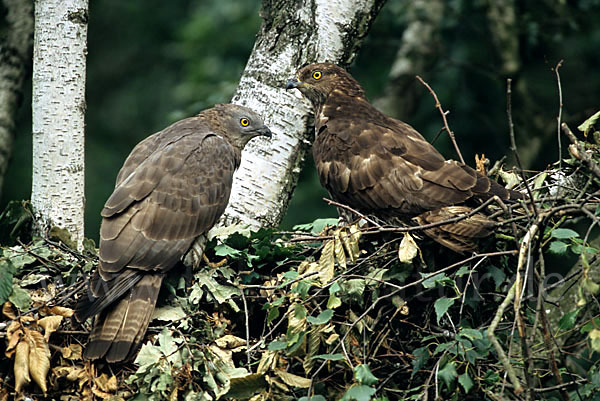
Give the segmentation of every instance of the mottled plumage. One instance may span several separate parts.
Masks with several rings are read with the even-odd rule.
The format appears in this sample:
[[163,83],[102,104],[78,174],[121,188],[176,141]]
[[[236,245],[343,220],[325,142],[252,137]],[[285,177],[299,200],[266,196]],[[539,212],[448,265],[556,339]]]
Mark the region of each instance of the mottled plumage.
[[132,151],[118,174],[115,188],[101,212],[103,218],[100,233],[99,264],[90,281],[89,292],[77,303],[76,316],[80,322],[97,314],[84,355],[88,359],[105,358],[109,363],[127,360],[135,353],[144,336],[152,315],[163,277],[184,255],[196,238],[210,229],[225,210],[229,199],[234,172],[240,164],[242,149],[249,140],[259,135],[271,136],[271,133],[257,114],[245,107],[234,105],[218,105],[213,108],[202,111],[199,115],[179,121],[140,142]]
[[[364,213],[370,213],[383,217],[415,218],[420,223],[436,222],[467,212],[472,209],[453,206],[472,200],[483,200],[495,195],[507,201],[513,193],[469,167],[456,161],[446,159],[411,126],[403,122],[384,115],[369,103],[362,88],[354,78],[340,67],[327,63],[309,65],[300,69],[295,77],[288,82],[286,89],[296,88],[313,104],[315,115],[315,130],[316,136],[313,146],[313,154],[320,181],[334,199]],[[473,249],[473,239],[489,235],[491,222],[479,214],[455,225],[446,225],[425,232],[441,243],[459,252]]]

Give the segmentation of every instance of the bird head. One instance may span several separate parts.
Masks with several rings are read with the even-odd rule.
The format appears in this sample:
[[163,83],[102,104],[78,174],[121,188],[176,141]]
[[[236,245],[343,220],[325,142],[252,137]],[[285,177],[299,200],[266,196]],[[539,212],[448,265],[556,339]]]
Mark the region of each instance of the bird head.
[[295,77],[287,81],[286,90],[296,88],[317,108],[325,103],[330,94],[334,91],[339,91],[351,96],[364,96],[364,92],[356,80],[342,68],[334,64],[328,63],[317,63],[308,65],[298,70]]
[[227,135],[233,144],[241,149],[253,138],[259,136],[265,136],[271,139],[272,135],[271,130],[266,126],[262,118],[252,110],[243,106],[232,104],[220,104],[215,106],[215,109],[222,117],[224,131]]

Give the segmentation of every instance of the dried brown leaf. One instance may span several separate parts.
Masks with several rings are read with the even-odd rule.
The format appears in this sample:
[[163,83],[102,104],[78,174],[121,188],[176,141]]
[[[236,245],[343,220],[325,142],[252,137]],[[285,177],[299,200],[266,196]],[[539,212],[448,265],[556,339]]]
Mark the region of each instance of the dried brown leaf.
[[49,312],[52,314],[64,317],[72,317],[74,313],[74,310],[70,308],[59,306],[54,306],[50,308],[49,307]]
[[12,319],[16,319],[17,315],[17,312],[14,306],[10,301],[6,301],[3,305],[2,308],[2,312],[7,318]]
[[275,369],[275,374],[286,384],[293,387],[306,388],[310,387],[311,379],[295,375],[291,373],[279,369]]
[[28,384],[31,380],[29,369],[29,342],[25,340],[18,342],[16,347],[14,367],[15,385],[15,390],[17,393],[21,392],[22,387]]
[[50,335],[57,330],[61,323],[64,316],[48,316],[38,320],[38,325],[44,329],[44,338],[46,342],[49,342]]
[[99,377],[94,378],[94,382],[97,389],[98,390],[103,393],[107,393],[114,392],[118,389],[118,385],[116,377],[114,375],[109,377],[106,373],[102,373]]
[[55,376],[65,378],[70,381],[77,381],[86,375],[85,369],[83,367],[75,366],[61,366],[59,367],[53,368],[53,372]]
[[246,344],[246,340],[232,335],[225,335],[220,338],[216,340],[215,339],[215,343],[221,348],[228,349],[233,349],[241,346],[245,346]]
[[25,337],[27,338],[30,344],[29,355],[29,369],[31,376],[45,394],[47,390],[46,381],[47,374],[50,367],[50,352],[48,344],[41,333],[35,330],[26,330]]
[[346,260],[346,255],[344,251],[344,246],[340,236],[341,229],[334,232],[334,248],[335,258],[338,264],[342,269],[346,269],[347,265]]
[[323,325],[317,325],[309,334],[307,344],[308,344],[306,356],[303,359],[303,367],[306,374],[309,374],[316,362],[312,357],[318,354],[323,335],[322,331],[323,329]]
[[318,264],[318,269],[320,283],[324,285],[330,282],[334,275],[335,267],[335,240],[330,240],[325,243]]
[[82,346],[78,344],[72,344],[67,347],[65,347],[61,348],[61,352],[63,357],[70,360],[81,360],[82,358]]
[[398,257],[401,263],[409,263],[419,254],[419,249],[416,243],[412,237],[409,233],[405,233],[398,250]]
[[357,260],[360,255],[359,240],[362,235],[357,225],[353,225],[348,227],[341,232],[340,236],[343,242],[346,249],[347,254],[351,262],[353,263]]
[[221,348],[215,345],[211,345],[208,347],[220,360],[220,361],[227,365],[231,367],[235,367],[235,365],[233,361],[233,352],[230,350]]
[[273,351],[267,350],[261,354],[261,359],[257,368],[257,373],[263,374],[267,372],[271,369],[274,369],[277,365],[277,351]]
[[24,333],[23,332],[22,326],[17,319],[9,324],[6,330],[6,335],[8,343],[5,353],[6,358],[11,358],[15,351],[17,345],[20,341]]

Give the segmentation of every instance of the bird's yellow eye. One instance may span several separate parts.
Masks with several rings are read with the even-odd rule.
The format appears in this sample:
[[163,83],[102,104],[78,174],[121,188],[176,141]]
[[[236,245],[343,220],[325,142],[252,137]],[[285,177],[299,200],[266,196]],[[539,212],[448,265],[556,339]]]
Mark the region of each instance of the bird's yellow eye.
[[243,118],[240,120],[240,124],[245,127],[247,127],[248,126],[250,122],[249,119],[245,118]]
[[319,71],[314,71],[316,72],[313,72],[312,76],[315,80],[319,80],[322,76],[322,73]]

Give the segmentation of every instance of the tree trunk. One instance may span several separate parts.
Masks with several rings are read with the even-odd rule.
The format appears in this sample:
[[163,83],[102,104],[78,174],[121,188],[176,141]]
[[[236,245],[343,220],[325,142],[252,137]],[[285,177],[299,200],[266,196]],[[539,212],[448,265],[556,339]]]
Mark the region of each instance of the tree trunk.
[[24,78],[26,74],[26,67],[29,63],[33,31],[33,2],[24,0],[2,0],[7,11],[6,20],[7,31],[6,36],[0,40],[0,199],[5,174],[12,151],[15,129],[15,117],[22,95]]
[[52,225],[67,229],[76,243],[81,246],[84,233],[84,144],[85,83],[88,7],[88,0],[35,0],[35,31],[34,44],[32,117],[33,123],[33,161],[32,204],[36,212],[37,228],[42,234]]
[[309,63],[327,61],[345,65],[351,62],[370,26],[385,0],[314,0],[306,3],[290,0],[263,0],[261,15],[264,21],[232,103],[246,105],[262,115],[274,134],[271,140],[255,140],[246,147],[241,166],[237,173],[228,207],[220,224],[240,222],[254,228],[277,226],[285,214],[292,192],[295,187],[305,153],[314,137],[312,121],[309,117],[309,103],[284,90],[286,82],[293,76],[298,67]]

